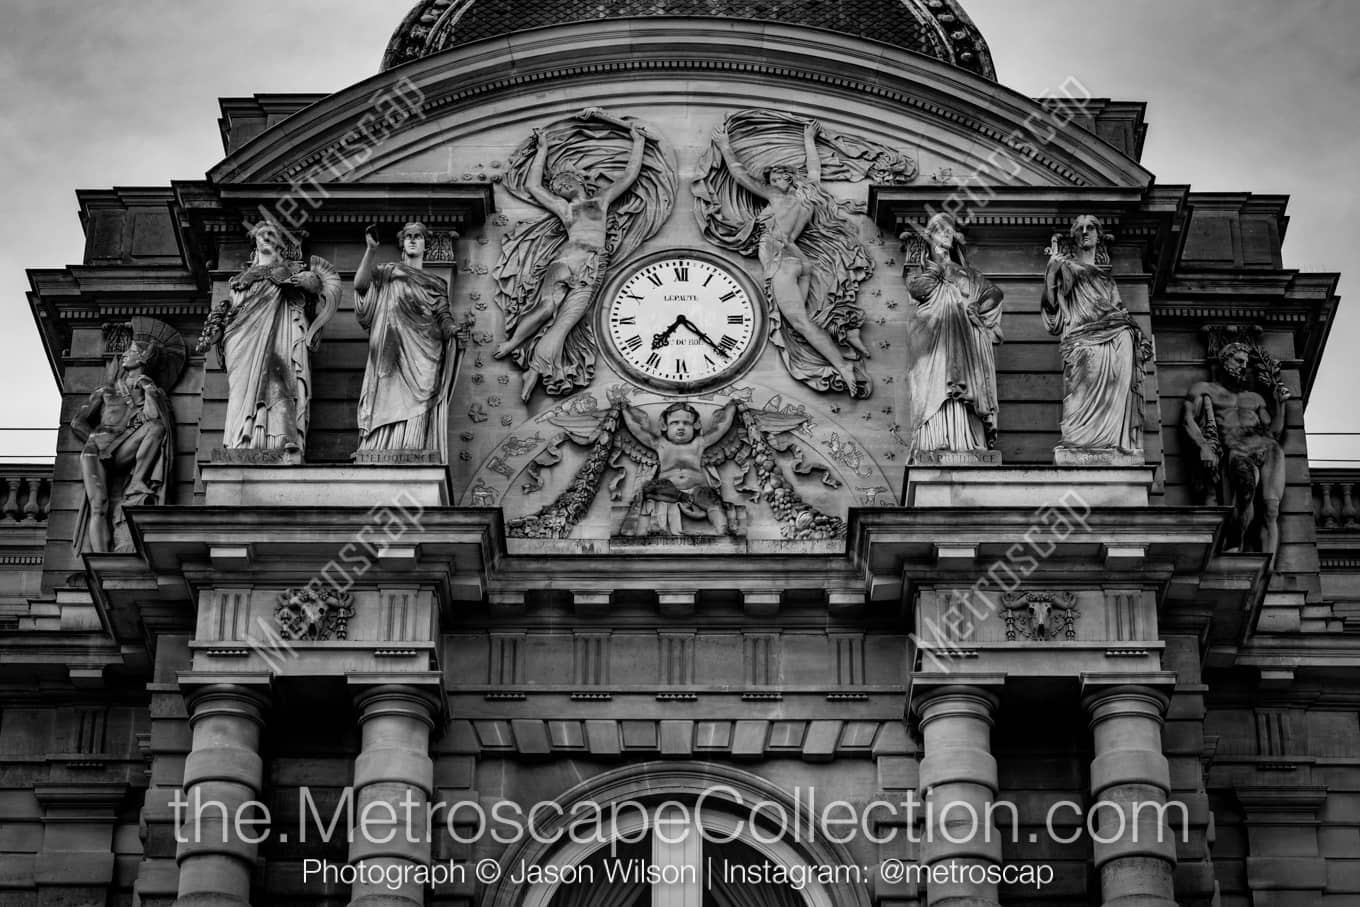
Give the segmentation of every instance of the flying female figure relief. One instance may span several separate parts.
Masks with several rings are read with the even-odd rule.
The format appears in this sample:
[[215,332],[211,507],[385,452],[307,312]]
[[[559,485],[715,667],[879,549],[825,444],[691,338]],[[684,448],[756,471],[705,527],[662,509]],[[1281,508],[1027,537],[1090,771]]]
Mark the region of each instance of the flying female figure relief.
[[823,131],[819,123],[763,111],[743,111],[731,116],[715,133],[706,175],[695,181],[696,215],[710,243],[757,257],[763,268],[767,298],[772,308],[772,339],[791,375],[818,390],[842,391],[860,399],[870,395],[873,386],[863,363],[871,356],[861,336],[864,314],[855,302],[859,284],[872,273],[872,266],[846,204],[833,197],[821,184],[825,170],[818,142],[820,136],[841,175],[855,178],[847,164],[835,157],[844,141]]
[[[614,117],[597,108],[588,108],[572,119],[534,130],[532,138],[514,154],[505,183],[510,193],[543,207],[549,214],[508,238],[495,272],[498,288],[497,302],[505,314],[506,340],[493,351],[494,358],[511,357],[524,370],[521,397],[527,403],[539,384],[550,395],[564,395],[591,384],[595,360],[593,334],[588,314],[613,263],[625,257],[658,228],[674,204],[674,167],[656,139],[637,120]],[[627,139],[626,158],[619,139]]]

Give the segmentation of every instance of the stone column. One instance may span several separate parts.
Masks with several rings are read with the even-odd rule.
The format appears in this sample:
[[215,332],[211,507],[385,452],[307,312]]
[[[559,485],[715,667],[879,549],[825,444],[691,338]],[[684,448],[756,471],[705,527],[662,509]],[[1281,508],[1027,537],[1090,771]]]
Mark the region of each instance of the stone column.
[[999,907],[997,886],[976,877],[1000,862],[1001,838],[990,826],[988,809],[998,790],[997,764],[990,752],[990,733],[999,698],[981,686],[959,684],[925,688],[912,697],[923,739],[923,757],[920,764],[920,783],[927,821],[922,847],[922,861],[928,866],[949,865],[950,880],[928,882],[926,903],[932,907]]
[[187,699],[193,743],[184,768],[185,800],[177,833],[178,895],[173,907],[249,907],[251,880],[257,854],[257,843],[251,843],[263,833],[262,825],[239,824],[237,819],[258,820],[262,813],[246,805],[258,799],[264,769],[259,750],[264,710],[268,702],[263,687],[229,683],[212,683],[190,690]]
[[1164,814],[1160,807],[1166,803],[1170,786],[1168,762],[1162,750],[1161,726],[1169,698],[1151,687],[1138,685],[1087,686],[1084,704],[1090,715],[1094,741],[1094,758],[1091,765],[1091,784],[1097,841],[1093,845],[1094,861],[1101,877],[1102,907],[1175,907],[1173,872],[1176,859],[1174,832],[1164,824]]
[[424,904],[424,885],[412,882],[394,886],[383,881],[416,866],[426,866],[431,860],[431,843],[425,829],[426,806],[433,791],[433,763],[429,753],[430,736],[439,710],[437,697],[413,685],[396,683],[359,687],[355,702],[360,710],[362,749],[356,760],[354,781],[356,827],[351,832],[350,863],[362,862],[371,869],[373,882],[358,881],[352,886],[351,907],[416,907]]

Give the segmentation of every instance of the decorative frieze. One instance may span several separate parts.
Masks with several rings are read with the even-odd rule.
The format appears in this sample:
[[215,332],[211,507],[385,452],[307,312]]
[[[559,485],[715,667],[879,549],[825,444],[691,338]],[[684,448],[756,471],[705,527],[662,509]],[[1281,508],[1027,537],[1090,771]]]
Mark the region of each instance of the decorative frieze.
[[286,589],[279,594],[274,616],[282,638],[293,640],[318,641],[347,639],[348,621],[354,614],[352,595],[331,588],[319,589],[305,587]]
[[1076,607],[1076,595],[1070,592],[1028,592],[1024,593],[1007,593],[1002,596],[1003,606],[1002,616],[1006,624],[1006,639],[1011,642],[1019,638],[1039,641],[1059,639],[1076,640],[1075,622],[1081,616]]

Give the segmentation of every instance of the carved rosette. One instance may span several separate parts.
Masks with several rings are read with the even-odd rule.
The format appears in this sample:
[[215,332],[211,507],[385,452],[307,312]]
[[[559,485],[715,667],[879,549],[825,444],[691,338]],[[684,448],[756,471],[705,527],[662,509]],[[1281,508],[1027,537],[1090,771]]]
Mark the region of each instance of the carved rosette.
[[1011,592],[1002,596],[1003,609],[1002,614],[1006,624],[1006,640],[1011,641],[1021,638],[1037,641],[1051,641],[1060,638],[1071,641],[1076,639],[1075,624],[1081,613],[1076,609],[1076,595],[1070,592],[1029,592],[1025,593]]
[[354,614],[353,601],[350,593],[332,589],[288,588],[279,594],[274,616],[283,639],[307,641],[347,640],[348,621]]

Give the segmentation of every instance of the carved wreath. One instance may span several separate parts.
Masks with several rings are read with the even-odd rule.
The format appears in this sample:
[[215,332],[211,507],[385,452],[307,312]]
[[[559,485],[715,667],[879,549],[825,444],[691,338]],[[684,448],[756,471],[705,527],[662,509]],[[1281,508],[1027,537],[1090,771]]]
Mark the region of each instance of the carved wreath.
[[279,594],[274,616],[283,638],[294,640],[320,641],[335,639],[342,640],[347,639],[348,622],[354,613],[351,594],[333,589],[316,590],[310,587],[286,589]]
[[1003,608],[1002,615],[1006,623],[1006,639],[1010,641],[1016,640],[1018,636],[1031,640],[1054,640],[1061,631],[1066,640],[1076,640],[1075,622],[1081,616],[1076,607],[1076,595],[1070,592],[1047,593],[1037,592],[1022,593],[1010,592],[1002,596]]

